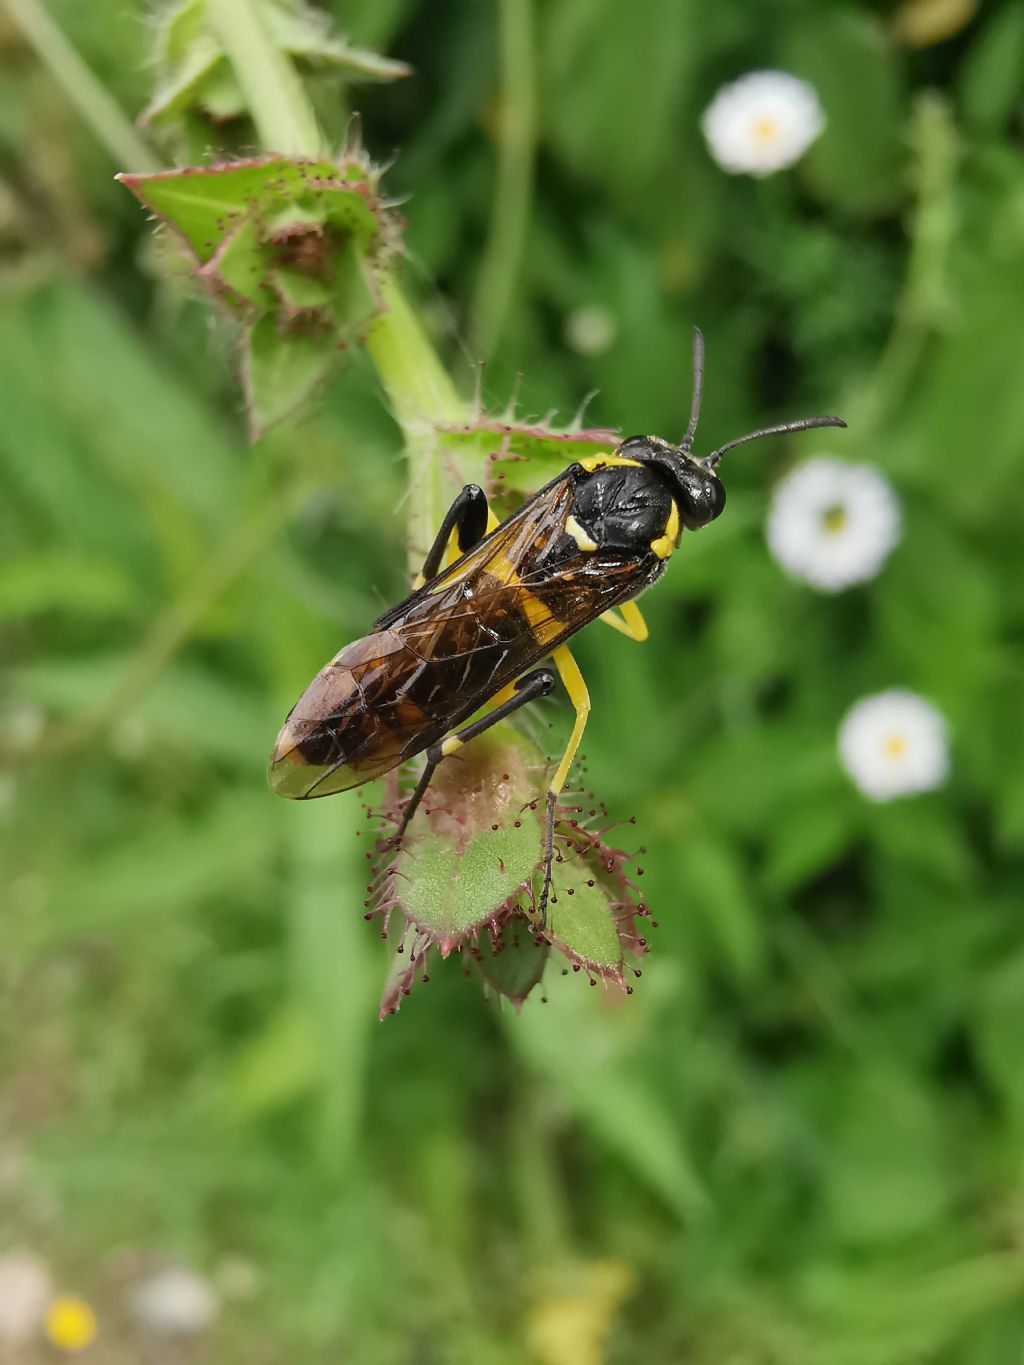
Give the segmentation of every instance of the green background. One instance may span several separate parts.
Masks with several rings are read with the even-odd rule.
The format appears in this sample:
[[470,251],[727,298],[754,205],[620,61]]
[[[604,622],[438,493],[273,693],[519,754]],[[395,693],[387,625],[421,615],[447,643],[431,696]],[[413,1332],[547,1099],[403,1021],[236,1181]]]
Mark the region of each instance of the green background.
[[[591,630],[577,649],[595,705],[585,744],[592,785],[615,817],[633,817],[658,930],[631,1000],[554,975],[515,1017],[448,962],[384,1025],[376,1019],[386,951],[362,915],[366,833],[358,796],[296,806],[267,792],[264,760],[284,713],[317,667],[404,590],[401,443],[366,360],[358,356],[304,421],[247,446],[232,329],[166,269],[139,206],[111,179],[116,165],[0,8],[0,611],[4,637],[0,1102],[0,1240],[39,1252],[100,1314],[97,1361],[178,1360],[132,1334],[123,1284],[148,1257],[181,1258],[226,1291],[215,1331],[186,1354],[205,1361],[588,1365],[1021,1365],[1024,1279],[1024,733],[1020,535],[1024,505],[1024,159],[1021,155],[1024,8],[1015,0],[971,6],[586,0],[429,3],[336,0],[342,30],[416,67],[407,81],[346,92],[375,156],[399,152],[386,184],[407,200],[407,284],[466,394],[504,288],[510,301],[482,387],[490,403],[569,418],[591,388],[593,424],[678,436],[688,411],[691,327],[707,335],[703,449],[772,419],[838,410],[851,427],[734,452],[723,467],[730,503],[722,521],[684,546],[647,602],[649,645]],[[900,491],[906,534],[877,580],[833,598],[788,581],[767,553],[762,529],[772,486],[791,460],[825,452],[876,463]],[[890,685],[915,689],[940,706],[953,731],[953,777],[941,794],[869,806],[838,770],[834,734],[851,702]],[[697,120],[721,83],[769,65],[814,81],[829,127],[798,168],[763,182],[725,176],[707,156]],[[124,0],[55,0],[51,12],[129,117],[150,98],[147,11]],[[495,169],[533,112],[535,172],[494,203]],[[584,357],[566,341],[568,315],[596,304],[615,324],[609,349]],[[942,11],[955,31],[919,46],[909,27]],[[316,89],[330,131],[345,126],[336,86]],[[508,208],[526,224],[519,261],[508,274]],[[240,1259],[251,1271],[248,1297],[226,1292]]]

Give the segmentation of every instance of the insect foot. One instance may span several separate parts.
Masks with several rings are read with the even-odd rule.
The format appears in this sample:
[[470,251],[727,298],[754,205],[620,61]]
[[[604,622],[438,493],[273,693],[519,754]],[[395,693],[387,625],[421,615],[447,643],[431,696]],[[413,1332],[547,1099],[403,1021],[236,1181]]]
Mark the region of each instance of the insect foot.
[[630,856],[606,842],[594,799],[569,790],[556,808],[554,889],[544,930],[539,928],[537,897],[544,869],[545,805],[542,794],[551,771],[527,739],[509,726],[499,725],[441,764],[428,794],[397,844],[394,838],[409,792],[390,776],[383,803],[376,813],[383,823],[368,886],[365,913],[394,948],[392,965],[379,1008],[381,1019],[397,1011],[418,981],[429,980],[437,965],[452,955],[460,955],[464,973],[519,1009],[559,955],[594,984],[608,982],[629,993],[625,955],[645,951],[635,924],[644,911],[629,875]]

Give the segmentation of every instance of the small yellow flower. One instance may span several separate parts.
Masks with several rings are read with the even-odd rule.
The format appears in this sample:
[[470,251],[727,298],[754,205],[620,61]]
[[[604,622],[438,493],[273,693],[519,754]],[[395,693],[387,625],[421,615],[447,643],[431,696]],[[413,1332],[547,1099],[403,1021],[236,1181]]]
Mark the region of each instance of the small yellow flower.
[[91,1345],[97,1334],[97,1319],[90,1305],[77,1296],[65,1295],[57,1298],[52,1302],[47,1312],[45,1324],[48,1340],[60,1350],[73,1353],[81,1351]]
[[905,0],[891,22],[896,39],[912,47],[924,47],[944,41],[965,27],[974,16],[979,6],[979,0]]
[[628,1265],[619,1260],[604,1260],[568,1267],[551,1278],[556,1282],[535,1303],[527,1324],[527,1338],[533,1354],[542,1365],[603,1365],[605,1341],[621,1304],[633,1290],[634,1278]]

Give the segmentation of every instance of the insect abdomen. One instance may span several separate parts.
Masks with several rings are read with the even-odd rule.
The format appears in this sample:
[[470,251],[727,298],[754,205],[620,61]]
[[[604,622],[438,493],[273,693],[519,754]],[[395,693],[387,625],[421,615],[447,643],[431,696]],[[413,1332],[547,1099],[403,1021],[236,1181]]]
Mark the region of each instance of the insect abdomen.
[[444,733],[411,693],[425,665],[394,632],[385,629],[346,646],[320,671],[292,709],[279,735],[270,761],[269,782],[275,793],[299,799],[325,795],[355,787],[385,773]]

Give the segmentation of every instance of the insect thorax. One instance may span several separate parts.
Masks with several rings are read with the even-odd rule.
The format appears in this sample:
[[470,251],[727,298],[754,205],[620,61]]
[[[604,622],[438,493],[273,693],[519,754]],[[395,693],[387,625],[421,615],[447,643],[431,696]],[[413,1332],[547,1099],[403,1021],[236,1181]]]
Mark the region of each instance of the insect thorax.
[[658,470],[650,465],[613,466],[597,470],[577,484],[573,493],[572,515],[599,549],[625,552],[641,556],[649,554],[651,543],[664,533],[672,508],[672,494],[668,483]]

